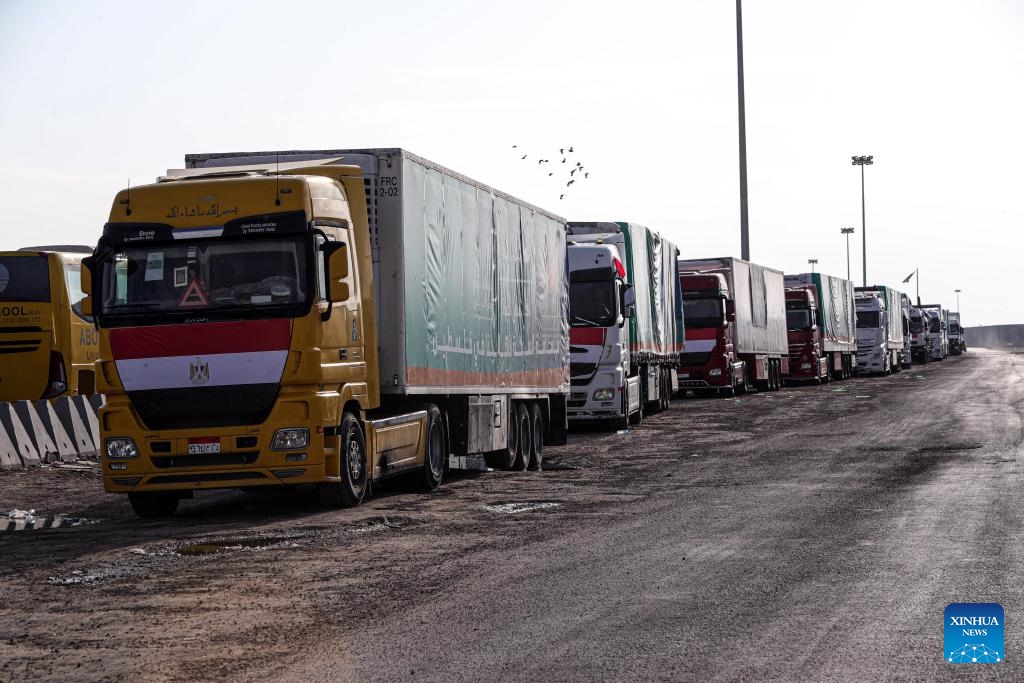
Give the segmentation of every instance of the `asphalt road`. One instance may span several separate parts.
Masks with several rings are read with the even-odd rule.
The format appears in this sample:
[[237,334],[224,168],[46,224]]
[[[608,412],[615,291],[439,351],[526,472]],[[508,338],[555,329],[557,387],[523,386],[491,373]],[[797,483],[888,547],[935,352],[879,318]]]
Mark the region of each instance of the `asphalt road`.
[[[509,680],[737,680],[1024,678],[1021,474],[1024,355],[971,350],[968,355],[883,378],[865,378],[736,399],[680,401],[627,434],[582,434],[564,448],[549,450],[546,472],[463,475],[429,496],[390,487],[355,511],[322,511],[304,495],[208,494],[188,503],[172,522],[136,521],[122,499],[101,494],[95,474],[48,471],[0,473],[0,508],[35,507],[98,521],[68,528],[0,533],[0,680],[50,679]],[[1000,602],[1006,611],[1006,661],[993,665],[950,665],[943,658],[943,609],[951,602]]]

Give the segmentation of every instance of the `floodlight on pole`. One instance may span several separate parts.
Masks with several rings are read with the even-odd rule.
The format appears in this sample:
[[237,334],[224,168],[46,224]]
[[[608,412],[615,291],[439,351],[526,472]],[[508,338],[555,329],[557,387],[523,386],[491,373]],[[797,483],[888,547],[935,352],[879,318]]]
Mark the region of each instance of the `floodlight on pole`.
[[863,286],[867,288],[866,265],[866,223],[865,200],[864,166],[869,165],[873,165],[873,155],[865,156],[852,156],[852,165],[860,166],[861,170],[862,202],[862,217],[863,279]]
[[811,258],[813,259],[808,259],[808,262],[811,266],[811,272],[814,273],[814,268],[817,263],[818,263],[818,259],[815,259]]
[[851,280],[850,264],[849,235],[855,232],[853,227],[844,227],[840,229],[842,234],[846,235],[846,245],[847,267],[847,280]]
[[741,259],[750,260],[749,239],[746,144],[745,123],[745,104],[744,81],[742,27],[742,15],[741,0],[736,0],[736,29],[737,53],[738,110],[739,146],[740,202],[741,236]]

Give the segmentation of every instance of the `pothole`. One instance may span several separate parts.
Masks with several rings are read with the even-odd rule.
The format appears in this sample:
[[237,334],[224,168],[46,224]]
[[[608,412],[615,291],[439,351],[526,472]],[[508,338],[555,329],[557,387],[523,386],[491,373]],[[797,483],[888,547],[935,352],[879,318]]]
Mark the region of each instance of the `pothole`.
[[492,504],[484,506],[486,511],[500,514],[514,514],[556,507],[562,504],[555,502],[534,501],[532,502],[513,502]]

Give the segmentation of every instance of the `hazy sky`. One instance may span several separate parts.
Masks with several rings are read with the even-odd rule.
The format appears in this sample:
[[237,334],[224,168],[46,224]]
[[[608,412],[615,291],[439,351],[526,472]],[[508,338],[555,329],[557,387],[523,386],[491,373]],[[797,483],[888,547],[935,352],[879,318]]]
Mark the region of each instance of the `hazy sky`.
[[[734,4],[728,0],[679,0],[675,2],[308,2],[67,2],[0,0],[0,199],[7,212],[0,226],[0,250],[41,243],[94,243],[118,188],[151,181],[191,152],[400,146],[574,220],[629,220],[650,225],[676,241],[685,257],[739,255],[739,228]],[[808,258],[818,258],[818,271],[846,275],[843,225],[857,228],[851,246],[854,280],[860,285],[861,234],[860,177],[849,156],[872,153],[876,164],[867,169],[868,280],[914,292],[902,277],[920,267],[922,300],[953,306],[957,287],[966,324],[1024,323],[1019,261],[1024,223],[1024,1],[903,1],[747,0],[744,11],[751,260],[789,272],[806,272]],[[592,175],[559,201],[563,188],[532,160],[571,144]]]

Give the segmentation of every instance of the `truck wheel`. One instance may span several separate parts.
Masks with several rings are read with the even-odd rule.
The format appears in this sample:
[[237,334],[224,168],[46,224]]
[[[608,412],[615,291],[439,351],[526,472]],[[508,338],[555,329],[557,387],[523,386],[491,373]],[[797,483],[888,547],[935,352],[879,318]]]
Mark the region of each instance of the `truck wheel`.
[[516,406],[514,426],[517,432],[517,441],[518,447],[513,462],[513,469],[517,471],[523,471],[527,469],[529,465],[531,455],[530,454],[532,441],[530,417],[525,403],[520,403]]
[[529,411],[530,425],[530,429],[532,437],[531,444],[529,466],[530,470],[540,471],[542,467],[544,436],[544,427],[543,414],[540,405],[535,402],[530,404]]
[[357,418],[351,412],[344,412],[338,429],[340,452],[340,481],[324,482],[318,485],[318,495],[323,504],[332,507],[354,507],[359,505],[365,496],[367,485],[366,454],[365,440]]
[[129,493],[129,502],[134,512],[141,518],[155,518],[172,516],[176,511],[179,503],[179,496],[174,492],[159,491],[161,492],[147,492]]
[[667,371],[663,371],[662,376],[662,386],[660,396],[660,411],[668,411],[670,407],[670,389],[671,381]]
[[432,404],[428,410],[426,433],[426,449],[422,471],[421,481],[423,488],[427,491],[436,490],[442,482],[448,453],[447,441],[440,409]]

